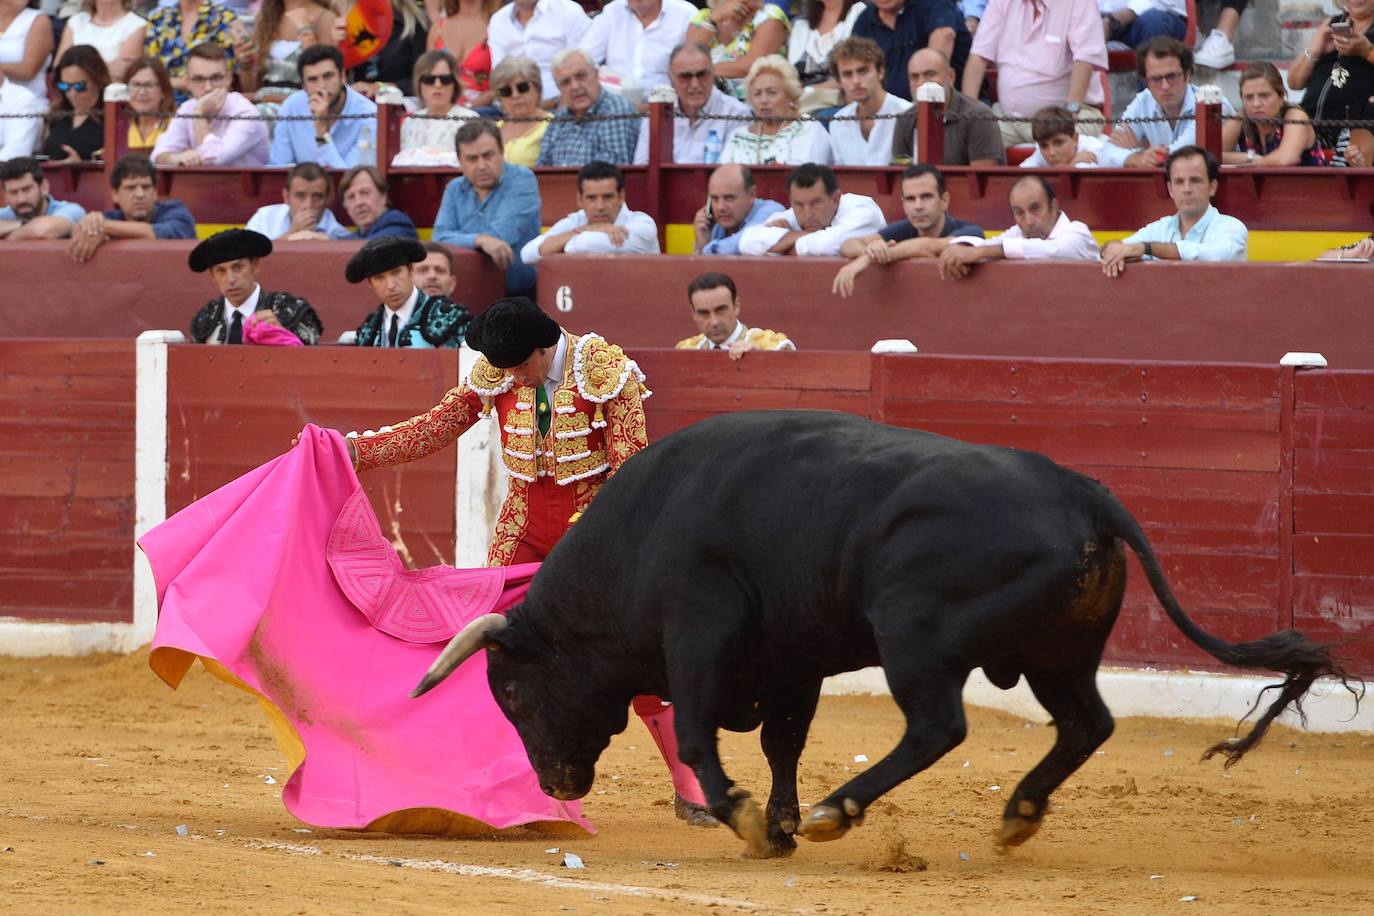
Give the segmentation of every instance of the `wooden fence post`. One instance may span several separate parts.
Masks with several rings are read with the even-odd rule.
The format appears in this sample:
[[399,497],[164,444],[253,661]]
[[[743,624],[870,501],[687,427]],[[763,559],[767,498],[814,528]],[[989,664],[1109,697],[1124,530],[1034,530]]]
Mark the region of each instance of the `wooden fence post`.
[[1220,87],[1213,85],[1195,86],[1196,102],[1195,108],[1196,128],[1196,144],[1211,153],[1220,162],[1222,155],[1222,93]]
[[945,89],[942,85],[931,82],[919,86],[916,93],[917,114],[916,119],[915,162],[938,166],[943,164],[944,136],[944,116],[946,104]]

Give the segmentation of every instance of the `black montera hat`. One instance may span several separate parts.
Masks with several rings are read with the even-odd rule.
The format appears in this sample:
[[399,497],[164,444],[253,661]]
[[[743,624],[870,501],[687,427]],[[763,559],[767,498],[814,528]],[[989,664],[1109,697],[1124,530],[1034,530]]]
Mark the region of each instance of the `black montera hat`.
[[188,266],[193,272],[202,273],[215,265],[244,258],[261,258],[272,254],[273,246],[269,238],[255,231],[244,229],[229,229],[211,235],[193,249],[188,258]]
[[421,262],[426,258],[427,252],[418,240],[401,237],[382,237],[368,242],[351,257],[346,266],[346,278],[349,283],[356,284],[371,276],[386,272],[397,266]]
[[469,346],[481,352],[492,365],[498,368],[512,368],[525,362],[537,348],[547,348],[556,345],[562,332],[558,324],[529,299],[524,297],[501,298],[470,321],[465,331],[465,340]]

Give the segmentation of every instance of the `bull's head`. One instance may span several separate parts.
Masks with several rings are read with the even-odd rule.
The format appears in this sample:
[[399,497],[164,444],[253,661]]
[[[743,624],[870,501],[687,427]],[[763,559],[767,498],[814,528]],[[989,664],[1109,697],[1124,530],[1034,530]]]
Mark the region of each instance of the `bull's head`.
[[621,696],[573,653],[553,650],[515,616],[509,618],[489,613],[470,622],[450,642],[412,693],[416,698],[438,685],[464,661],[484,648],[487,652],[487,675],[493,697],[522,740],[543,792],[564,801],[584,797],[593,785],[596,763],[612,737],[626,727],[628,696]]

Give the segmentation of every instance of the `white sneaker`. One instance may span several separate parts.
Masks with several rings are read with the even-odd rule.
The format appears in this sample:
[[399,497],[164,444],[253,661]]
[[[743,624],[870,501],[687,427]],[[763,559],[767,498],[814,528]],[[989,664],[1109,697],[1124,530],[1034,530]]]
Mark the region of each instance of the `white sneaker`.
[[1203,43],[1196,51],[1194,55],[1196,65],[1216,70],[1223,70],[1231,66],[1235,61],[1235,50],[1231,41],[1222,31],[1214,29],[1206,38]]

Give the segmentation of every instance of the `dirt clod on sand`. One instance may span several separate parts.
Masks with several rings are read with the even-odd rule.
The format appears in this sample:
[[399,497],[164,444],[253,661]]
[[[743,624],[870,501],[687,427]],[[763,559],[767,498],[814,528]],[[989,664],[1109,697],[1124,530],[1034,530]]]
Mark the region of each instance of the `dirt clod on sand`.
[[[256,701],[195,667],[175,693],[148,671],[146,652],[126,657],[0,660],[0,912],[185,914],[308,913],[498,914],[711,912],[865,914],[1173,913],[1188,896],[1204,902],[1209,915],[1374,913],[1374,734],[1315,735],[1279,728],[1237,768],[1197,762],[1198,753],[1232,731],[1234,723],[1121,719],[1114,735],[1054,796],[1042,828],[1023,845],[999,855],[995,837],[1014,787],[1051,747],[1055,731],[987,710],[969,710],[969,737],[957,750],[864,810],[865,822],[832,843],[801,842],[790,859],[746,859],[730,830],[692,828],[673,818],[669,778],[649,736],[635,718],[604,754],[584,808],[600,834],[551,837],[524,829],[482,838],[426,838],[367,834],[302,825],[284,810],[287,766]],[[800,800],[813,805],[872,763],[854,760],[858,749],[876,762],[901,736],[903,717],[886,697],[824,697],[799,771]],[[729,775],[761,802],[768,797],[768,771],[755,735],[721,734],[720,748]],[[583,859],[584,869],[562,868],[568,852]]]

